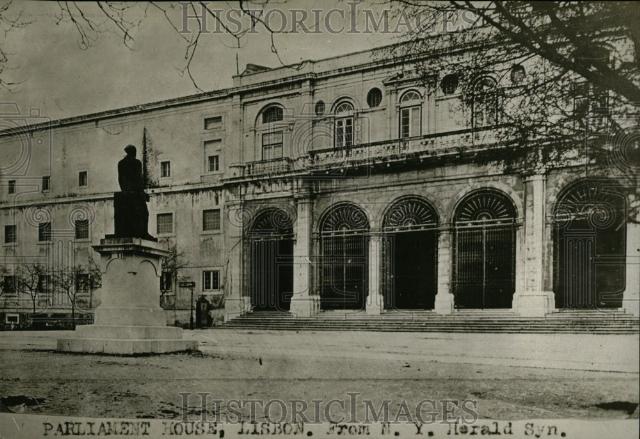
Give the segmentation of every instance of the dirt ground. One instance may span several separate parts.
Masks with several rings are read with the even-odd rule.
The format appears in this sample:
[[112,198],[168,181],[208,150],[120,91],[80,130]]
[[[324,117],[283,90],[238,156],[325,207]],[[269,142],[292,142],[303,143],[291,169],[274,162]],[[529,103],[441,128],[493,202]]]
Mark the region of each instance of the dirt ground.
[[[425,399],[477,400],[479,418],[512,420],[538,418],[638,418],[638,373],[599,372],[492,365],[458,364],[395,358],[350,358],[311,356],[261,356],[203,353],[140,357],[123,357],[65,354],[41,349],[21,350],[4,347],[0,352],[0,411],[10,412],[97,417],[158,418],[170,419],[183,417],[183,392],[209,392],[210,399],[297,400],[315,400],[346,399],[349,392],[359,392],[358,398],[379,403],[389,399],[393,410],[405,400],[410,407]],[[201,413],[200,399],[194,395],[189,401],[187,415],[193,418]],[[218,412],[223,414],[230,408],[224,402]],[[212,415],[215,408],[208,405],[206,411]],[[257,420],[265,419],[258,411]]]

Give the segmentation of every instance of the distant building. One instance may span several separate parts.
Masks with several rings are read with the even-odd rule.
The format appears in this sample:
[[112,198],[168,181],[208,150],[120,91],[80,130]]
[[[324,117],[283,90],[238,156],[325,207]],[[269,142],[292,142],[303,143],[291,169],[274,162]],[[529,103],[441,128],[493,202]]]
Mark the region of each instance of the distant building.
[[[491,90],[508,85],[509,78],[479,77],[474,80],[483,91],[472,99],[451,72],[436,72],[428,82],[412,72],[410,65],[368,51],[274,69],[250,65],[231,88],[117,110],[31,124],[28,115],[5,115],[17,125],[0,132],[0,223],[2,230],[0,257],[5,286],[10,285],[18,264],[40,262],[54,271],[76,265],[85,266],[93,253],[91,246],[113,230],[113,192],[117,190],[116,165],[126,144],[135,144],[144,157],[150,189],[150,233],[180,253],[185,268],[161,276],[164,305],[188,311],[192,291],[179,287],[178,278],[195,281],[194,302],[203,295],[229,319],[254,310],[288,310],[296,316],[309,316],[335,309],[380,314],[396,309],[423,309],[446,315],[462,309],[510,309],[522,316],[543,316],[558,309],[616,309],[638,314],[640,226],[626,216],[631,200],[611,169],[600,169],[586,175],[582,164],[547,165],[510,171],[485,157],[499,157],[507,148],[499,139],[498,104]],[[5,317],[28,313],[32,305],[8,286],[1,296]],[[42,312],[64,312],[69,301],[44,290],[37,307]],[[526,66],[519,66],[517,74],[526,80]]]

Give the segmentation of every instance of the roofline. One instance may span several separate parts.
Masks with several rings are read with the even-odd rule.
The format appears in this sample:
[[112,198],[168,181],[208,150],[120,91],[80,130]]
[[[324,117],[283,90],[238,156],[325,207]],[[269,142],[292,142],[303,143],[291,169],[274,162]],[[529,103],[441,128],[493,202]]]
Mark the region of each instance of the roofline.
[[[0,130],[0,138],[42,130],[80,124],[82,123],[112,118],[126,115],[142,113],[170,107],[175,107],[203,102],[213,99],[227,97],[245,90],[252,90],[276,82],[281,83],[318,77],[331,77],[333,72],[343,72],[347,66],[319,73],[304,73],[297,75],[269,80],[252,84],[230,87],[157,101],[97,112],[84,114],[16,127]],[[312,60],[310,59],[268,70],[270,72],[293,67],[307,63],[316,63],[370,52],[379,51],[402,46],[408,42],[399,42],[339,55]],[[471,29],[444,34],[439,34],[423,38],[427,40],[440,38],[454,34],[471,31]],[[424,52],[409,58],[403,59],[402,62],[406,62],[412,59],[424,57],[429,55],[433,52]],[[373,63],[368,62],[347,67],[358,68],[366,68]],[[471,46],[480,43],[476,42],[465,46],[458,46],[456,50],[466,50]],[[377,62],[377,66],[399,62],[390,58],[387,62]],[[233,74],[233,78],[243,76]],[[246,76],[265,72],[257,72]]]

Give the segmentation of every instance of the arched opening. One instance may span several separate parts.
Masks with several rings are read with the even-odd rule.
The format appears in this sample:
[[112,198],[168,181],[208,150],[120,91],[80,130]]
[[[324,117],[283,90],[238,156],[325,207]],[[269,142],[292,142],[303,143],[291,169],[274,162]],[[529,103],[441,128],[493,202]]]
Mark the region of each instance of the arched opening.
[[473,84],[472,109],[472,124],[473,128],[490,126],[498,123],[498,99],[497,84],[495,80],[489,77],[482,77]]
[[262,110],[256,122],[256,143],[261,148],[257,153],[257,157],[261,160],[273,160],[282,159],[284,152],[284,133],[286,129],[286,125],[284,121],[284,110],[281,106],[273,104],[268,106]]
[[251,302],[254,311],[289,311],[293,288],[293,225],[290,216],[282,210],[277,208],[271,208],[263,211],[257,215],[248,234],[250,245],[250,274]]
[[343,148],[352,146],[354,139],[354,108],[352,104],[346,100],[337,105],[334,111],[335,118],[334,121],[334,146],[337,148]]
[[624,196],[618,185],[605,180],[593,180],[581,181],[569,187],[560,195],[554,213],[554,285],[556,308],[564,309],[621,308],[625,286],[626,222],[626,204]]
[[515,225],[516,211],[510,199],[504,193],[488,189],[471,193],[460,204],[456,210],[454,218],[454,290],[455,304],[457,308],[511,308],[513,295],[515,288],[515,239],[516,229]]
[[422,103],[423,99],[419,92],[415,90],[409,90],[402,95],[399,103],[400,107],[399,118],[399,136],[401,139],[419,136],[422,134]]
[[355,205],[345,203],[334,206],[325,214],[320,226],[321,248],[322,257],[320,282],[321,294],[321,309],[363,309],[367,291],[368,269],[368,241],[369,223],[364,211]]
[[437,250],[438,244],[437,235],[438,217],[436,212],[430,204],[420,197],[413,196],[404,198],[393,203],[386,213],[383,220],[383,292],[385,309],[433,309],[437,285]]

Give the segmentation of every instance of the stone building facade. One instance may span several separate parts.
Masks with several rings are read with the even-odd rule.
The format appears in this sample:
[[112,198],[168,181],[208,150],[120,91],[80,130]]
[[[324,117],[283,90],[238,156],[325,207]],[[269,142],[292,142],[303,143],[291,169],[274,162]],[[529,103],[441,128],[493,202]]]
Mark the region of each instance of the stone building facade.
[[[545,163],[515,171],[495,160],[504,150],[493,100],[485,96],[468,105],[464,88],[451,79],[450,72],[438,72],[427,81],[412,73],[411,65],[381,56],[382,51],[367,51],[275,69],[253,68],[235,78],[231,88],[176,99],[54,121],[29,121],[38,115],[7,114],[8,128],[0,133],[0,173],[2,242],[0,256],[6,288],[20,263],[41,263],[53,271],[76,265],[86,266],[93,253],[91,246],[113,230],[113,192],[118,190],[116,166],[126,144],[135,144],[143,157],[149,186],[149,231],[169,248],[176,246],[181,262],[178,276],[162,279],[170,305],[189,310],[191,291],[180,286],[177,279],[195,281],[194,299],[202,296],[222,309],[226,320],[253,311],[288,311],[297,316],[312,316],[335,310],[377,315],[398,310],[430,310],[443,315],[466,309],[509,309],[522,316],[540,317],[561,309],[616,309],[638,314],[640,228],[627,214],[634,198],[620,186],[614,169],[588,169],[578,162],[552,166]],[[8,287],[2,295],[5,314],[18,313],[30,306]],[[48,293],[39,298],[38,307],[53,312],[69,306]],[[494,78],[489,74],[476,80],[492,87],[508,86],[509,78]]]

